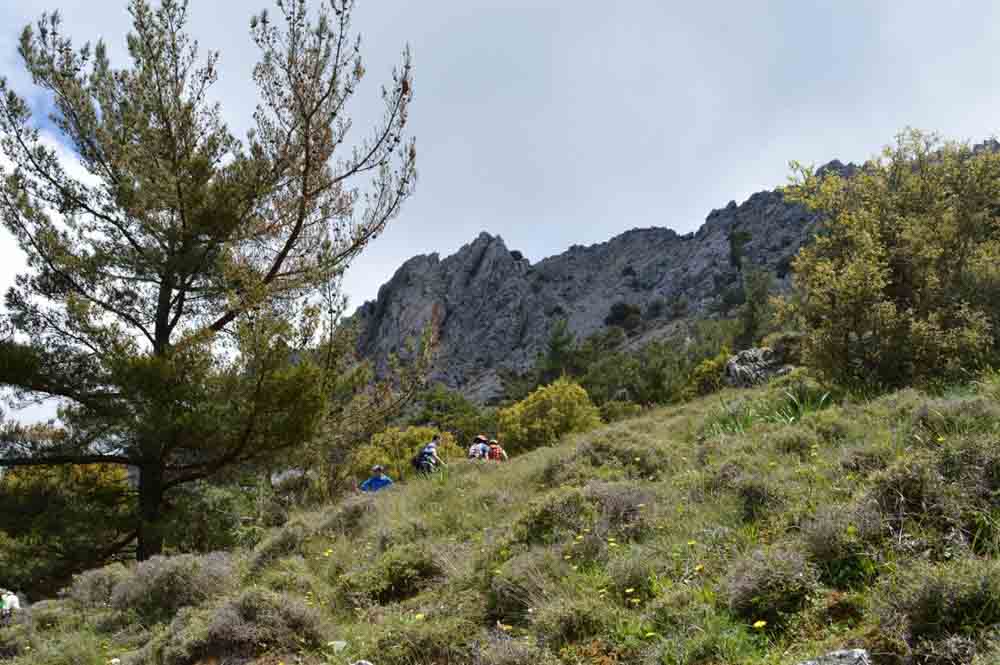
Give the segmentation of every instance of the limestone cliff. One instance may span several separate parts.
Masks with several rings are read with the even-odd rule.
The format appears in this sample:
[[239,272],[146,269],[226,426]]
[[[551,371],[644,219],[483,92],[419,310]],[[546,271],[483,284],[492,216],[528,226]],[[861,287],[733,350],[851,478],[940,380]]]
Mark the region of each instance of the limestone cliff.
[[[416,256],[402,265],[390,281],[381,287],[376,301],[362,305],[353,318],[360,325],[360,350],[384,369],[389,354],[403,352],[407,338],[413,338],[432,318],[439,324],[440,346],[433,377],[479,401],[489,401],[501,395],[500,370],[526,371],[545,347],[554,322],[563,317],[579,339],[601,330],[612,305],[622,301],[639,307],[647,318],[646,329],[665,329],[676,316],[704,315],[716,310],[727,292],[739,287],[741,262],[774,271],[779,284],[787,285],[790,261],[814,228],[816,216],[785,199],[779,191],[757,192],[741,205],[731,202],[724,208],[712,211],[699,231],[682,236],[667,228],[635,229],[590,247],[574,246],[563,253],[532,264],[519,253],[508,248],[501,237],[485,233],[443,260],[436,254]],[[856,167],[833,162],[822,168],[849,173]]]

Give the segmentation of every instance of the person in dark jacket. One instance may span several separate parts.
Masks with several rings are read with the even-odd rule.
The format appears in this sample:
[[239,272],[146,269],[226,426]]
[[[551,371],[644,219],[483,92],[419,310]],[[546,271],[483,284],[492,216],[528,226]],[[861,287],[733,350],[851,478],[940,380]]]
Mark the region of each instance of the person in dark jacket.
[[360,487],[361,492],[376,492],[392,485],[393,481],[384,471],[384,467],[380,465],[375,465],[372,469],[372,476],[363,482]]

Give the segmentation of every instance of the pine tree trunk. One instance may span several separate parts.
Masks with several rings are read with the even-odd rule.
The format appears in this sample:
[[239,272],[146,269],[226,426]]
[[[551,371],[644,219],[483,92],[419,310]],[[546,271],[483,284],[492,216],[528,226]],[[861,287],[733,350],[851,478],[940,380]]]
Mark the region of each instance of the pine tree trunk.
[[139,516],[140,520],[138,532],[137,560],[143,561],[162,552],[163,540],[161,517],[161,508],[163,493],[163,480],[162,467],[158,464],[145,464],[140,467],[139,488]]

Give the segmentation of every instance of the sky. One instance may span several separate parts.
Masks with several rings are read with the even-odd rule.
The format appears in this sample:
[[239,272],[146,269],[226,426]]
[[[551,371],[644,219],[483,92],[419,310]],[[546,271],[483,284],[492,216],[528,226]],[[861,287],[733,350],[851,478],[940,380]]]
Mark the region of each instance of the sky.
[[[818,164],[834,159],[864,161],[906,126],[938,131],[947,138],[978,141],[994,135],[1000,127],[1000,47],[995,38],[1000,2],[952,0],[780,0],[704,2],[553,0],[358,0],[353,27],[362,34],[367,77],[350,110],[357,130],[367,128],[380,110],[378,86],[387,81],[405,43],[414,51],[415,81],[410,130],[417,140],[419,179],[416,192],[389,227],[348,270],[344,286],[353,306],[372,298],[405,259],[420,253],[450,254],[484,230],[499,236],[534,262],[576,244],[599,243],[633,227],[666,226],[683,233],[697,229],[711,210],[787,182],[789,159]],[[213,91],[231,128],[245,132],[256,98],[249,74],[257,55],[248,33],[250,14],[273,6],[273,0],[191,0],[190,29],[203,47],[221,51],[220,79]],[[104,38],[115,64],[125,65],[124,36],[130,24],[125,0],[6,0],[0,4],[0,72],[22,94],[44,104],[22,72],[16,51],[19,29],[45,9],[61,11],[66,29],[79,42]],[[0,230],[0,288],[5,290],[23,263],[10,237]]]

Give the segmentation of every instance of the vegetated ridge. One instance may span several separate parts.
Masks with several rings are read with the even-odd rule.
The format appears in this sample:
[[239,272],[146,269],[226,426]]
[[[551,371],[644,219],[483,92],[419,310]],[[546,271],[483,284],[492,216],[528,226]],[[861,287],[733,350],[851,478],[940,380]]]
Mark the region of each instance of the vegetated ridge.
[[[548,341],[554,323],[563,318],[579,340],[604,328],[612,305],[627,304],[633,319],[621,321],[638,342],[666,334],[679,319],[702,317],[727,307],[727,297],[740,291],[740,271],[749,267],[773,272],[778,289],[788,285],[790,263],[815,226],[818,215],[786,200],[780,191],[762,191],[738,205],[732,200],[725,208],[712,211],[699,231],[681,236],[669,228],[633,229],[593,247],[573,246],[565,252],[533,264],[518,251],[509,249],[500,236],[484,233],[452,255],[442,259],[436,253],[411,257],[379,291],[377,299],[361,306],[352,318],[359,326],[359,350],[384,371],[391,354],[405,354],[406,340],[415,338],[430,321],[439,326],[439,349],[431,379],[459,389],[476,401],[489,402],[503,395],[502,372],[521,373],[531,368]],[[833,161],[819,170],[850,174],[856,167]]]

